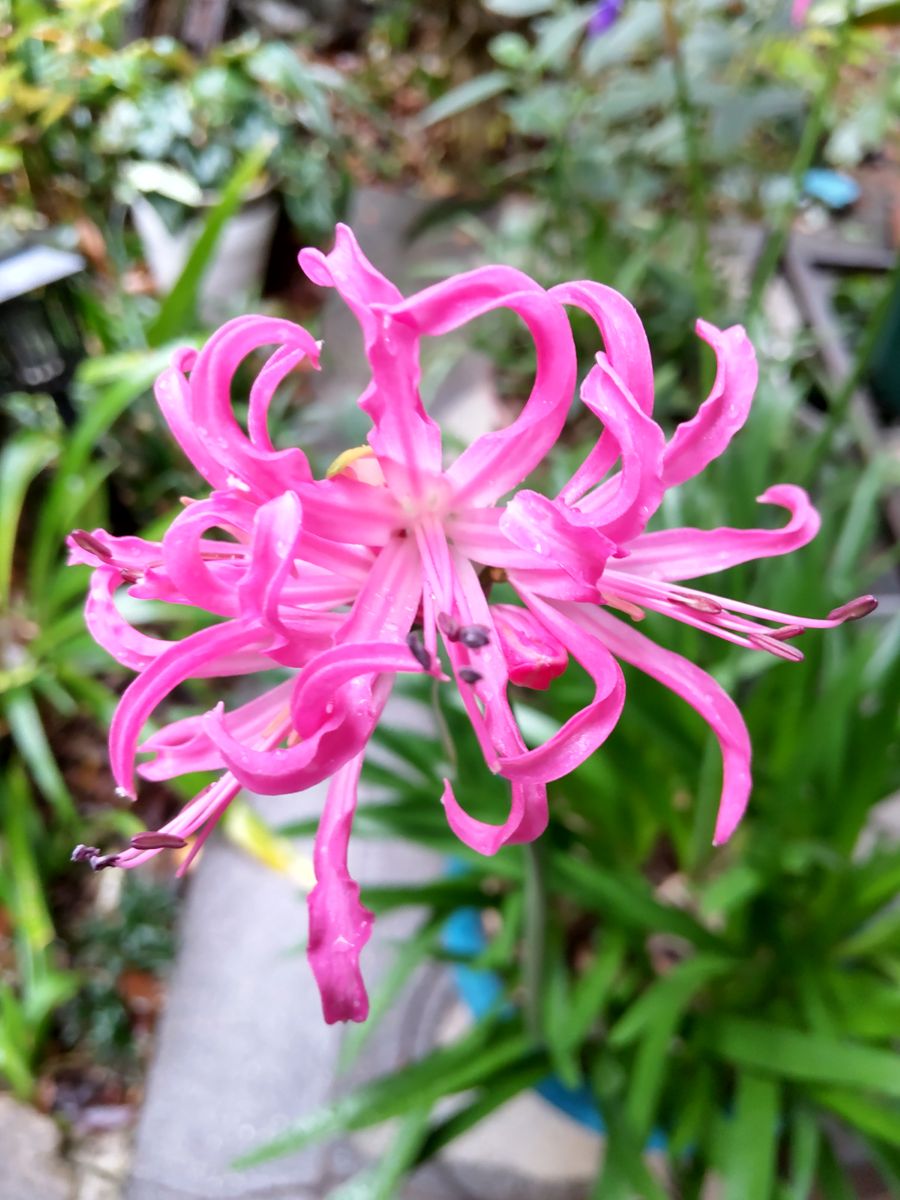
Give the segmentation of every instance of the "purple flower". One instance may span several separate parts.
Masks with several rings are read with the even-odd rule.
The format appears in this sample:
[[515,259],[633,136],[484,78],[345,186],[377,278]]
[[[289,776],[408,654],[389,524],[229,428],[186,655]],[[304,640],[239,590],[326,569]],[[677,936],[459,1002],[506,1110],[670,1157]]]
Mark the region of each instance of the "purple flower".
[[587,33],[589,37],[598,37],[605,33],[613,26],[620,16],[624,7],[625,0],[598,0],[587,26]]

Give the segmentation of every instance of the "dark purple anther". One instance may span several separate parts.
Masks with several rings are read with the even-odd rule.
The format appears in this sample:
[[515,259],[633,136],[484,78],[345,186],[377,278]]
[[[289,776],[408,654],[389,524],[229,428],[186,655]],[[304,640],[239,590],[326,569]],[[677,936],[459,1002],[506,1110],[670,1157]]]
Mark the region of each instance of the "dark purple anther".
[[406,642],[413,655],[425,671],[432,671],[432,658],[428,650],[426,649],[421,631],[417,630],[413,630],[406,636]]
[[488,627],[480,624],[472,624],[459,628],[458,639],[463,645],[470,649],[479,649],[489,644],[491,635]]
[[464,667],[459,670],[459,678],[468,684],[473,685],[478,683],[482,679],[482,675],[477,671],[468,667]]
[[75,862],[88,862],[92,859],[100,856],[101,853],[98,847],[87,846],[82,844],[78,844],[71,853],[70,861]]
[[89,861],[90,868],[96,872],[114,866],[118,864],[118,855],[114,854],[109,854],[105,855],[99,855],[92,857]]
[[134,850],[181,849],[187,845],[186,839],[174,834],[157,831],[146,831],[138,834],[131,838],[130,845]]

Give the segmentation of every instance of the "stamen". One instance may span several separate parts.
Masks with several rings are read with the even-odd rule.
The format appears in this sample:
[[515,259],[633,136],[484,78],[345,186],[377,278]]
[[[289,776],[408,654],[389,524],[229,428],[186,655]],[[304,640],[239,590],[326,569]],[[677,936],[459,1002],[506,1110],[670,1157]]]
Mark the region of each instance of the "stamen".
[[112,552],[95,537],[87,531],[81,530],[75,530],[71,535],[74,541],[85,551],[93,554],[107,562],[112,561]]
[[748,642],[757,648],[768,652],[787,661],[798,662],[803,661],[804,655],[796,648],[765,634],[747,633]]
[[624,613],[636,621],[640,621],[644,619],[645,613],[642,608],[618,595],[608,593],[604,591],[602,594],[602,602],[608,606]]
[[180,849],[187,845],[186,839],[177,835],[160,831],[146,831],[133,836],[130,841],[131,848],[137,850],[174,849]]
[[407,634],[406,643],[413,655],[425,671],[431,672],[433,668],[432,656],[426,648],[424,642],[422,631],[414,629]]
[[715,615],[721,614],[724,610],[722,606],[717,602],[707,597],[703,596],[676,595],[672,597],[674,603],[687,607],[695,611],[708,614]]
[[99,848],[82,844],[78,844],[73,850],[70,857],[70,861],[77,863],[90,861],[92,858],[99,857],[101,853]]
[[437,619],[437,625],[448,641],[455,642],[459,640],[461,630],[458,622],[448,613],[443,612],[438,614]]
[[95,856],[89,860],[89,865],[92,871],[96,872],[104,869],[118,865],[118,855],[114,854],[106,854],[108,855]]
[[120,568],[120,574],[123,581],[130,584],[137,584],[143,581],[144,574],[132,568]]
[[186,507],[197,502],[194,498],[186,496],[179,497],[179,501],[182,506]]
[[479,649],[489,644],[491,637],[491,633],[488,627],[480,624],[472,624],[458,628],[458,640],[469,649]]
[[477,684],[483,678],[480,672],[468,667],[462,667],[458,672],[460,679],[471,685]]
[[801,635],[806,632],[805,627],[798,625],[785,625],[769,631],[767,636],[778,641],[783,641],[792,639]]
[[94,872],[116,865],[118,861],[118,855],[114,854],[102,855],[98,848],[79,844],[73,850],[71,856],[71,862],[86,862]]
[[845,622],[858,620],[868,615],[878,607],[878,600],[873,595],[864,595],[832,610],[828,615],[829,619]]

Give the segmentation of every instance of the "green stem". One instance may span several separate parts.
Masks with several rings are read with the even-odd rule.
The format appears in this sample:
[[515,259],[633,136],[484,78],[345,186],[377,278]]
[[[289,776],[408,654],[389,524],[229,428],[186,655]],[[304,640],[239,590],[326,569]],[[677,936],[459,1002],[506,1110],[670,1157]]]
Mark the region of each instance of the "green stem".
[[826,108],[835,91],[841,67],[845,57],[853,22],[855,3],[848,4],[847,13],[832,46],[822,81],[812,103],[790,171],[790,185],[789,194],[777,213],[773,226],[754,270],[746,311],[748,321],[758,310],[767,286],[778,267],[791,229],[804,176],[811,166],[824,127]]
[[536,842],[524,844],[524,912],[523,979],[525,987],[525,998],[524,1002],[526,1022],[529,1031],[536,1040],[542,1041],[542,1001],[547,917],[546,902],[546,886],[544,876],[541,849]]
[[666,36],[674,73],[676,104],[682,127],[686,159],[689,197],[695,232],[695,248],[694,273],[698,307],[701,315],[708,318],[713,312],[713,291],[709,257],[709,219],[706,183],[701,147],[698,115],[692,97],[681,44],[680,30],[672,0],[667,0],[665,7]]

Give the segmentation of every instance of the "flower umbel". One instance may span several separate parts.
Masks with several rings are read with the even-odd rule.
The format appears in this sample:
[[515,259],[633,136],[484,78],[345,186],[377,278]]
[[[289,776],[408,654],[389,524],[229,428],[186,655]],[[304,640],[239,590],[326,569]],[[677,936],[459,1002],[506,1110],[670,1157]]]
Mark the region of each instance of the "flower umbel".
[[[373,922],[348,871],[347,854],[362,758],[398,673],[414,673],[456,684],[489,769],[510,781],[507,819],[492,825],[469,814],[446,779],[442,799],[449,824],[463,842],[484,854],[538,837],[547,823],[547,784],[573,770],[602,744],[621,715],[625,690],[619,660],[634,664],[679,694],[709,721],[721,745],[725,771],[715,841],[725,841],[740,820],[750,791],[750,742],[738,710],[721,688],[698,667],[639,634],[631,624],[650,608],[744,646],[796,661],[795,635],[862,616],[875,605],[868,596],[818,620],[767,610],[700,591],[686,583],[711,571],[800,548],[818,531],[818,517],[803,490],[782,483],[758,498],[789,514],[782,528],[643,531],[665,495],[720,455],[746,419],[756,382],[756,358],[743,329],[697,325],[719,361],[711,396],[667,441],[652,417],[653,381],[648,344],[637,313],[621,295],[597,283],[576,282],[545,290],[517,270],[499,266],[469,271],[406,298],[365,259],[350,230],[340,226],[330,255],[304,250],[300,263],[314,283],[336,288],[361,326],[372,379],[358,403],[372,421],[367,446],[337,459],[325,479],[315,479],[301,449],[277,450],[268,436],[267,409],[276,387],[302,360],[317,367],[320,347],[305,330],[285,320],[249,316],[226,323],[199,353],[182,350],[156,384],[157,399],[177,441],[212,490],[187,504],[160,542],[79,530],[70,537],[71,559],[95,567],[85,611],[91,633],[118,661],[138,672],[118,706],[110,731],[110,757],[117,786],[133,796],[135,770],[150,780],[215,769],[221,775],[161,830],[140,834],[119,854],[79,846],[74,855],[96,867],[135,867],[162,850],[188,846],[184,871],[240,788],[281,795],[331,779],[313,851],[317,884],[309,897],[309,954],[327,1021],[364,1019],[369,1007],[358,961]],[[534,340],[537,366],[531,393],[513,424],[482,436],[446,466],[439,429],[418,394],[420,338],[448,333],[498,307],[518,313]],[[582,400],[603,426],[596,443],[560,493],[551,499],[520,486],[554,445],[563,427],[576,383],[576,357],[565,306],[581,308],[596,322],[604,348],[581,387]],[[509,683],[546,689],[572,657],[594,679],[594,699],[542,745],[527,749],[508,698]],[[288,676],[239,707],[214,709],[172,722],[141,742],[142,727],[161,702],[186,679],[252,675],[275,668]],[[123,586],[132,596],[197,607],[221,619],[174,644],[128,625],[114,601]],[[261,347],[275,347],[251,388],[246,432],[234,417],[229,393],[238,364]],[[521,604],[491,603],[490,580],[509,582]]]

